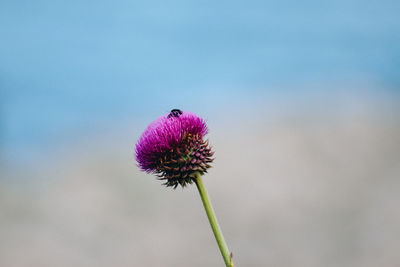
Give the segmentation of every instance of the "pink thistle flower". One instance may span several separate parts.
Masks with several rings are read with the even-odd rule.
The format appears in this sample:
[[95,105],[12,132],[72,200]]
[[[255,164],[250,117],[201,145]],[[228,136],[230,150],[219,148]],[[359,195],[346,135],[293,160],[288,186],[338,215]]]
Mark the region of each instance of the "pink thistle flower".
[[148,173],[155,173],[161,180],[165,180],[165,185],[176,188],[179,184],[183,187],[193,182],[195,172],[203,174],[212,166],[208,165],[213,161],[212,157],[214,153],[212,152],[207,140],[203,140],[208,131],[207,126],[204,120],[193,113],[189,112],[183,112],[177,109],[173,109],[167,116],[163,116],[150,124],[140,138],[135,149],[136,155],[136,159],[140,168]]

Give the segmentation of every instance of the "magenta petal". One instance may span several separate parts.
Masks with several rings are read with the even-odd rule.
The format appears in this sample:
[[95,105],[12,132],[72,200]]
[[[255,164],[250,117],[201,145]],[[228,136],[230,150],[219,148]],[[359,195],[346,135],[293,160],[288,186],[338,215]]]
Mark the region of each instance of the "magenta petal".
[[202,138],[207,134],[208,130],[204,120],[193,113],[189,112],[183,112],[180,116],[176,117],[172,116],[163,116],[151,123],[142,135],[136,145],[135,151],[136,153],[136,159],[141,169],[147,172],[154,172],[157,162],[164,153],[177,147],[185,136],[188,134],[200,136]]

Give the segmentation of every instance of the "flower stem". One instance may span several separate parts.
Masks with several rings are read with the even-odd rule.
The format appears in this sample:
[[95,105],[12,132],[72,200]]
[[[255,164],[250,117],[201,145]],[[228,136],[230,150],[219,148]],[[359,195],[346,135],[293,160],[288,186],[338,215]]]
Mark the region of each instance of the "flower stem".
[[207,215],[212,229],[218,245],[224,260],[226,267],[234,267],[233,261],[229,250],[225,241],[221,230],[216,217],[207,192],[202,179],[200,173],[196,173],[194,179],[201,197]]

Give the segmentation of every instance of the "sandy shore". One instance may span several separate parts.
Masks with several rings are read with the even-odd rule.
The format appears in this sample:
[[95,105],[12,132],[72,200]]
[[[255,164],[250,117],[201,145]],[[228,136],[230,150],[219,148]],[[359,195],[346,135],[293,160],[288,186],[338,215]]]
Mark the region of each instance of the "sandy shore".
[[[370,113],[339,117],[309,116],[305,114],[293,114],[274,121],[251,117],[245,114],[237,115],[236,123],[208,120],[212,129],[209,138],[216,151],[216,160],[205,180],[226,238],[238,266],[254,267],[263,266],[339,266],[343,267],[394,266],[400,263],[400,214],[397,207],[400,202],[400,119],[397,113],[380,113],[379,105]],[[56,151],[54,160],[33,169],[3,169],[0,192],[0,266],[160,266],[169,267],[219,266],[223,265],[195,187],[173,190],[165,188],[152,176],[139,172],[132,158],[132,147],[140,130],[131,126],[127,132],[100,138]]]

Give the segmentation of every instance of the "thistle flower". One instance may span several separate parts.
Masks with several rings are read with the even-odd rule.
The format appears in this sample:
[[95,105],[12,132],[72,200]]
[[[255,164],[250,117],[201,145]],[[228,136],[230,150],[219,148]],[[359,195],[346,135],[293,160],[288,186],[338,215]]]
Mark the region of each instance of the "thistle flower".
[[202,200],[207,215],[212,229],[225,263],[226,267],[233,267],[232,253],[230,253],[223,236],[201,176],[212,166],[208,165],[213,161],[213,153],[209,144],[204,138],[208,131],[205,121],[196,115],[190,112],[183,112],[178,109],[174,109],[167,115],[162,117],[150,124],[140,138],[135,148],[137,162],[143,171],[156,174],[161,180],[165,180],[164,184],[175,188],[180,184],[183,188],[188,184],[195,182]]
[[162,117],[150,124],[140,138],[136,146],[136,159],[141,169],[146,172],[156,174],[161,180],[165,180],[165,185],[176,188],[179,184],[183,187],[193,182],[195,172],[203,174],[212,166],[208,165],[213,161],[212,157],[213,153],[209,144],[204,138],[208,131],[207,126],[204,120],[191,112],[183,112],[174,108],[168,115]]

